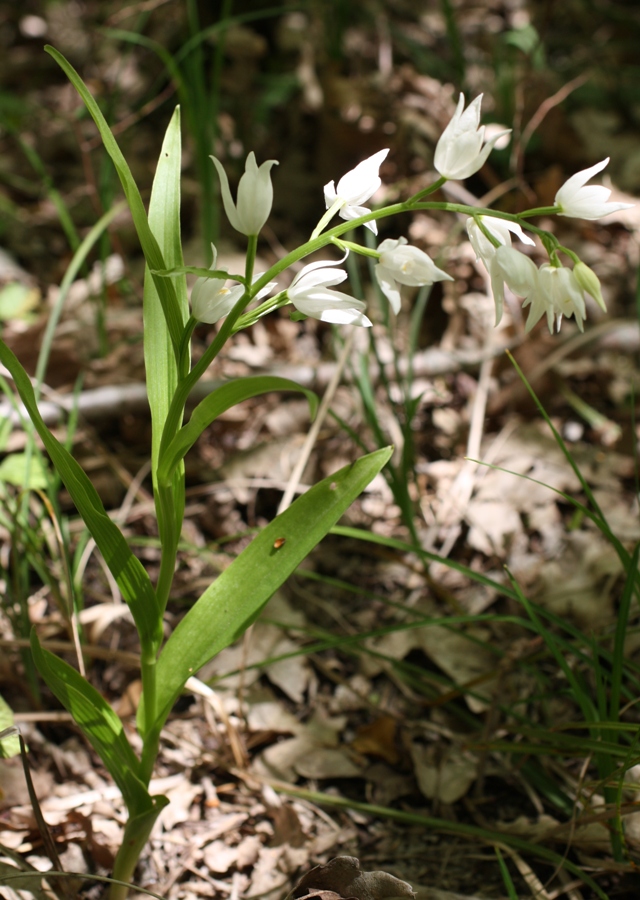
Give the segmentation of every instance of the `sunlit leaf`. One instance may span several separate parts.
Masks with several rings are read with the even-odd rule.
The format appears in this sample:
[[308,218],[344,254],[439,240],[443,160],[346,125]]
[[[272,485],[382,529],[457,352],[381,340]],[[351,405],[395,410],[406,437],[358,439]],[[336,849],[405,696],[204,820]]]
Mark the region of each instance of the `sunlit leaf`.
[[140,764],[125,734],[122,721],[95,688],[73,668],[40,645],[36,633],[32,630],[31,647],[35,663],[42,676],[57,698],[72,716],[103,761],[121,792],[129,809],[141,812],[152,808],[152,799],[137,774]]
[[[155,728],[159,730],[188,678],[220,651],[238,638],[255,619],[267,601],[337,521],[353,501],[381,470],[391,456],[392,448],[383,448],[345,467],[316,485],[300,497],[261,532],[225,571],[220,574],[181,621],[162,651],[157,664],[157,704],[158,716]],[[138,716],[139,725],[145,721],[142,704]]]

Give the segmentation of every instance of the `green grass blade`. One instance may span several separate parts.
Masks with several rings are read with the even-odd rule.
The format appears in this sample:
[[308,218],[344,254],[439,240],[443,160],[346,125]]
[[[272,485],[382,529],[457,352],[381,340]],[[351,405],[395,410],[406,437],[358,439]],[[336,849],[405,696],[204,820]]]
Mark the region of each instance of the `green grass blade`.
[[143,644],[158,644],[162,635],[161,617],[157,612],[157,600],[147,572],[138,559],[134,556],[121,532],[108,516],[96,490],[84,471],[47,428],[39,412],[33,387],[27,374],[11,350],[0,340],[0,361],[10,372],[21,399],[33,424],[42,440],[56,470],[60,475],[85,523],[92,535],[131,610]]
[[504,884],[508,894],[509,900],[519,900],[514,884],[501,852],[498,846],[495,846],[495,851]]
[[75,279],[84,264],[89,253],[93,247],[119,213],[123,210],[124,204],[120,203],[113,206],[109,211],[105,213],[91,229],[77,248],[61,282],[57,298],[49,316],[43,337],[35,374],[36,386],[36,396],[38,396],[40,384],[44,381],[55,331],[59,321],[66,298]]
[[636,579],[640,554],[640,542],[635,548],[630,563],[625,584],[620,601],[618,613],[614,643],[612,665],[609,718],[616,722],[619,716],[624,664],[624,648],[629,618],[631,602],[633,596],[635,579]]
[[[98,105],[77,72],[64,57],[53,47],[46,45],[45,49],[61,67],[78,92],[97,126],[104,145],[113,162],[121,182],[147,264],[150,270],[167,269],[163,255],[149,225],[143,202],[128,165]],[[154,276],[154,279],[175,353],[177,357],[184,322],[174,287],[171,279],[162,279]]]
[[515,580],[507,568],[507,573],[520,602],[525,608],[537,630],[565,676],[572,690],[574,700],[578,703],[585,719],[597,718],[597,710],[588,691],[576,672],[571,667],[554,635],[544,626],[530,602],[525,596]]
[[188,423],[181,428],[162,455],[158,471],[158,481],[164,484],[169,482],[176,467],[202,433],[220,414],[243,401],[256,396],[275,391],[294,391],[304,393],[308,399],[312,419],[316,414],[318,403],[317,396],[311,391],[288,379],[275,376],[256,376],[237,379],[222,385],[206,397],[194,410]]
[[593,509],[602,521],[606,521],[589,485],[575,462],[562,437],[554,425],[540,400],[512,355],[508,349],[506,352],[517,373],[550,429],[557,444],[579,481],[583,490]]
[[496,581],[458,562],[428,551],[404,541],[360,529],[347,526],[334,526],[330,533],[373,543],[404,553],[414,554],[427,561],[441,563],[466,576],[471,580],[476,582],[496,591],[499,595],[518,600],[516,593],[507,586]]
[[367,803],[271,781],[271,786],[280,793],[330,807],[356,811],[368,815],[419,826],[425,834],[435,832],[463,837],[495,845],[505,845],[543,860],[559,868],[564,868],[575,875],[591,888],[600,900],[609,900],[608,896],[586,872],[570,860],[537,843],[533,843],[508,832],[491,831],[475,825],[441,819],[407,811]]
[[157,726],[159,730],[188,678],[220,651],[243,633],[277,589],[331,528],[353,501],[389,460],[393,448],[384,448],[354,462],[319,483],[304,494],[256,536],[254,540],[210,586],[182,620],[161,652],[157,666],[157,708],[160,712]]

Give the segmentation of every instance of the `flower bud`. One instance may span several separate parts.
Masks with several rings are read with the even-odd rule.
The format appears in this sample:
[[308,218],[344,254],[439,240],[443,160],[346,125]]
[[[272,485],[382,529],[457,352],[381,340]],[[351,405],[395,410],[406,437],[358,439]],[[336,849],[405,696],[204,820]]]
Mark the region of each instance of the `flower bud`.
[[580,260],[573,268],[573,274],[580,288],[594,299],[601,309],[606,312],[606,306],[602,295],[600,282],[594,271]]
[[271,166],[279,164],[274,160],[267,160],[258,168],[254,153],[250,152],[246,161],[245,172],[239,181],[237,196],[237,205],[233,202],[226,173],[220,161],[213,156],[211,158],[218,172],[224,208],[229,221],[234,229],[248,236],[258,235],[270,213],[273,201],[273,190],[270,174]]

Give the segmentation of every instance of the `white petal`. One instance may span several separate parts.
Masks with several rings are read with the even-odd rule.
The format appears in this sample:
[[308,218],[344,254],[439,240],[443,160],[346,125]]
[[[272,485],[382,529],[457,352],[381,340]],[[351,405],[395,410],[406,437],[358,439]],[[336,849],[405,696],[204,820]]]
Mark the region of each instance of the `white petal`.
[[348,205],[358,205],[370,198],[381,185],[381,180],[379,176],[379,167],[389,153],[389,149],[383,149],[360,163],[341,178],[338,183],[336,190],[337,196],[345,200]]
[[400,311],[401,305],[401,297],[398,285],[394,278],[394,273],[381,264],[375,266],[375,275],[382,291],[388,300],[393,310],[396,314]]
[[295,276],[288,290],[295,289],[304,278],[306,284],[309,285],[327,283],[323,280],[327,277],[338,277],[334,284],[341,283],[347,276],[345,272],[334,273],[330,272],[326,275],[321,275],[317,281],[310,279],[307,282],[307,276],[319,270],[341,265],[347,258],[349,254],[348,248],[341,260],[318,260],[305,265]]
[[228,179],[225,169],[216,157],[210,156],[217,170],[219,176],[222,196],[225,212],[230,223],[235,230],[242,231],[241,225],[234,202],[231,196]]
[[318,318],[322,321],[333,324],[350,324],[365,327],[371,327],[372,323],[367,316],[355,309],[334,309],[332,310],[325,310]]
[[331,181],[324,186],[324,194],[327,210],[334,203],[337,198],[335,187],[335,182]]
[[570,203],[581,188],[596,174],[603,170],[609,163],[610,157],[584,170],[579,171],[568,179],[557,192],[555,199],[556,204],[562,206],[566,203]]

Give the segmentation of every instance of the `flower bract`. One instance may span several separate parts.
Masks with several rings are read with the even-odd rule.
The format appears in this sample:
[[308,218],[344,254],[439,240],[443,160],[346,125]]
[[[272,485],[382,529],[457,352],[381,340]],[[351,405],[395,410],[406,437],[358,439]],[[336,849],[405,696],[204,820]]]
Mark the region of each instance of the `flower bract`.
[[600,162],[571,176],[556,193],[555,202],[559,215],[592,220],[600,218],[623,209],[631,208],[634,204],[607,202],[611,191],[603,186],[586,184],[593,176],[603,170],[609,162],[609,157]]
[[[347,220],[358,218],[370,212],[368,208],[362,206],[378,189],[382,185],[379,173],[380,166],[390,151],[384,148],[360,163],[341,178],[336,187],[334,181],[327,183],[324,188],[324,194],[327,210],[338,201],[342,202],[339,212],[340,217]],[[374,220],[365,224],[373,233],[377,235],[377,225]]]
[[341,292],[330,290],[331,286],[339,284],[347,278],[345,270],[329,268],[340,264],[343,260],[333,262],[323,260],[309,263],[296,275],[287,291],[288,298],[297,310],[307,316],[335,324],[353,324],[363,326],[371,326],[371,322],[364,313],[367,304]]
[[434,164],[437,171],[444,177],[451,180],[465,179],[480,169],[498,140],[505,135],[510,133],[510,128],[497,133],[485,144],[485,129],[480,123],[482,93],[464,110],[464,96],[461,92],[455,113],[439,140],[435,149]]
[[399,240],[387,239],[378,246],[379,261],[375,268],[375,275],[380,286],[395,313],[400,311],[401,299],[399,285],[418,286],[429,285],[442,280],[454,281],[449,275],[438,267],[425,252],[416,247],[408,245],[406,238],[400,236]]
[[257,235],[264,225],[270,213],[273,201],[273,190],[270,173],[272,166],[278,164],[276,160],[267,160],[258,167],[254,153],[250,152],[246,160],[245,171],[239,182],[237,196],[237,205],[233,202],[226,173],[220,161],[216,157],[210,156],[219,174],[223,203],[226,214],[233,228],[248,236]]

